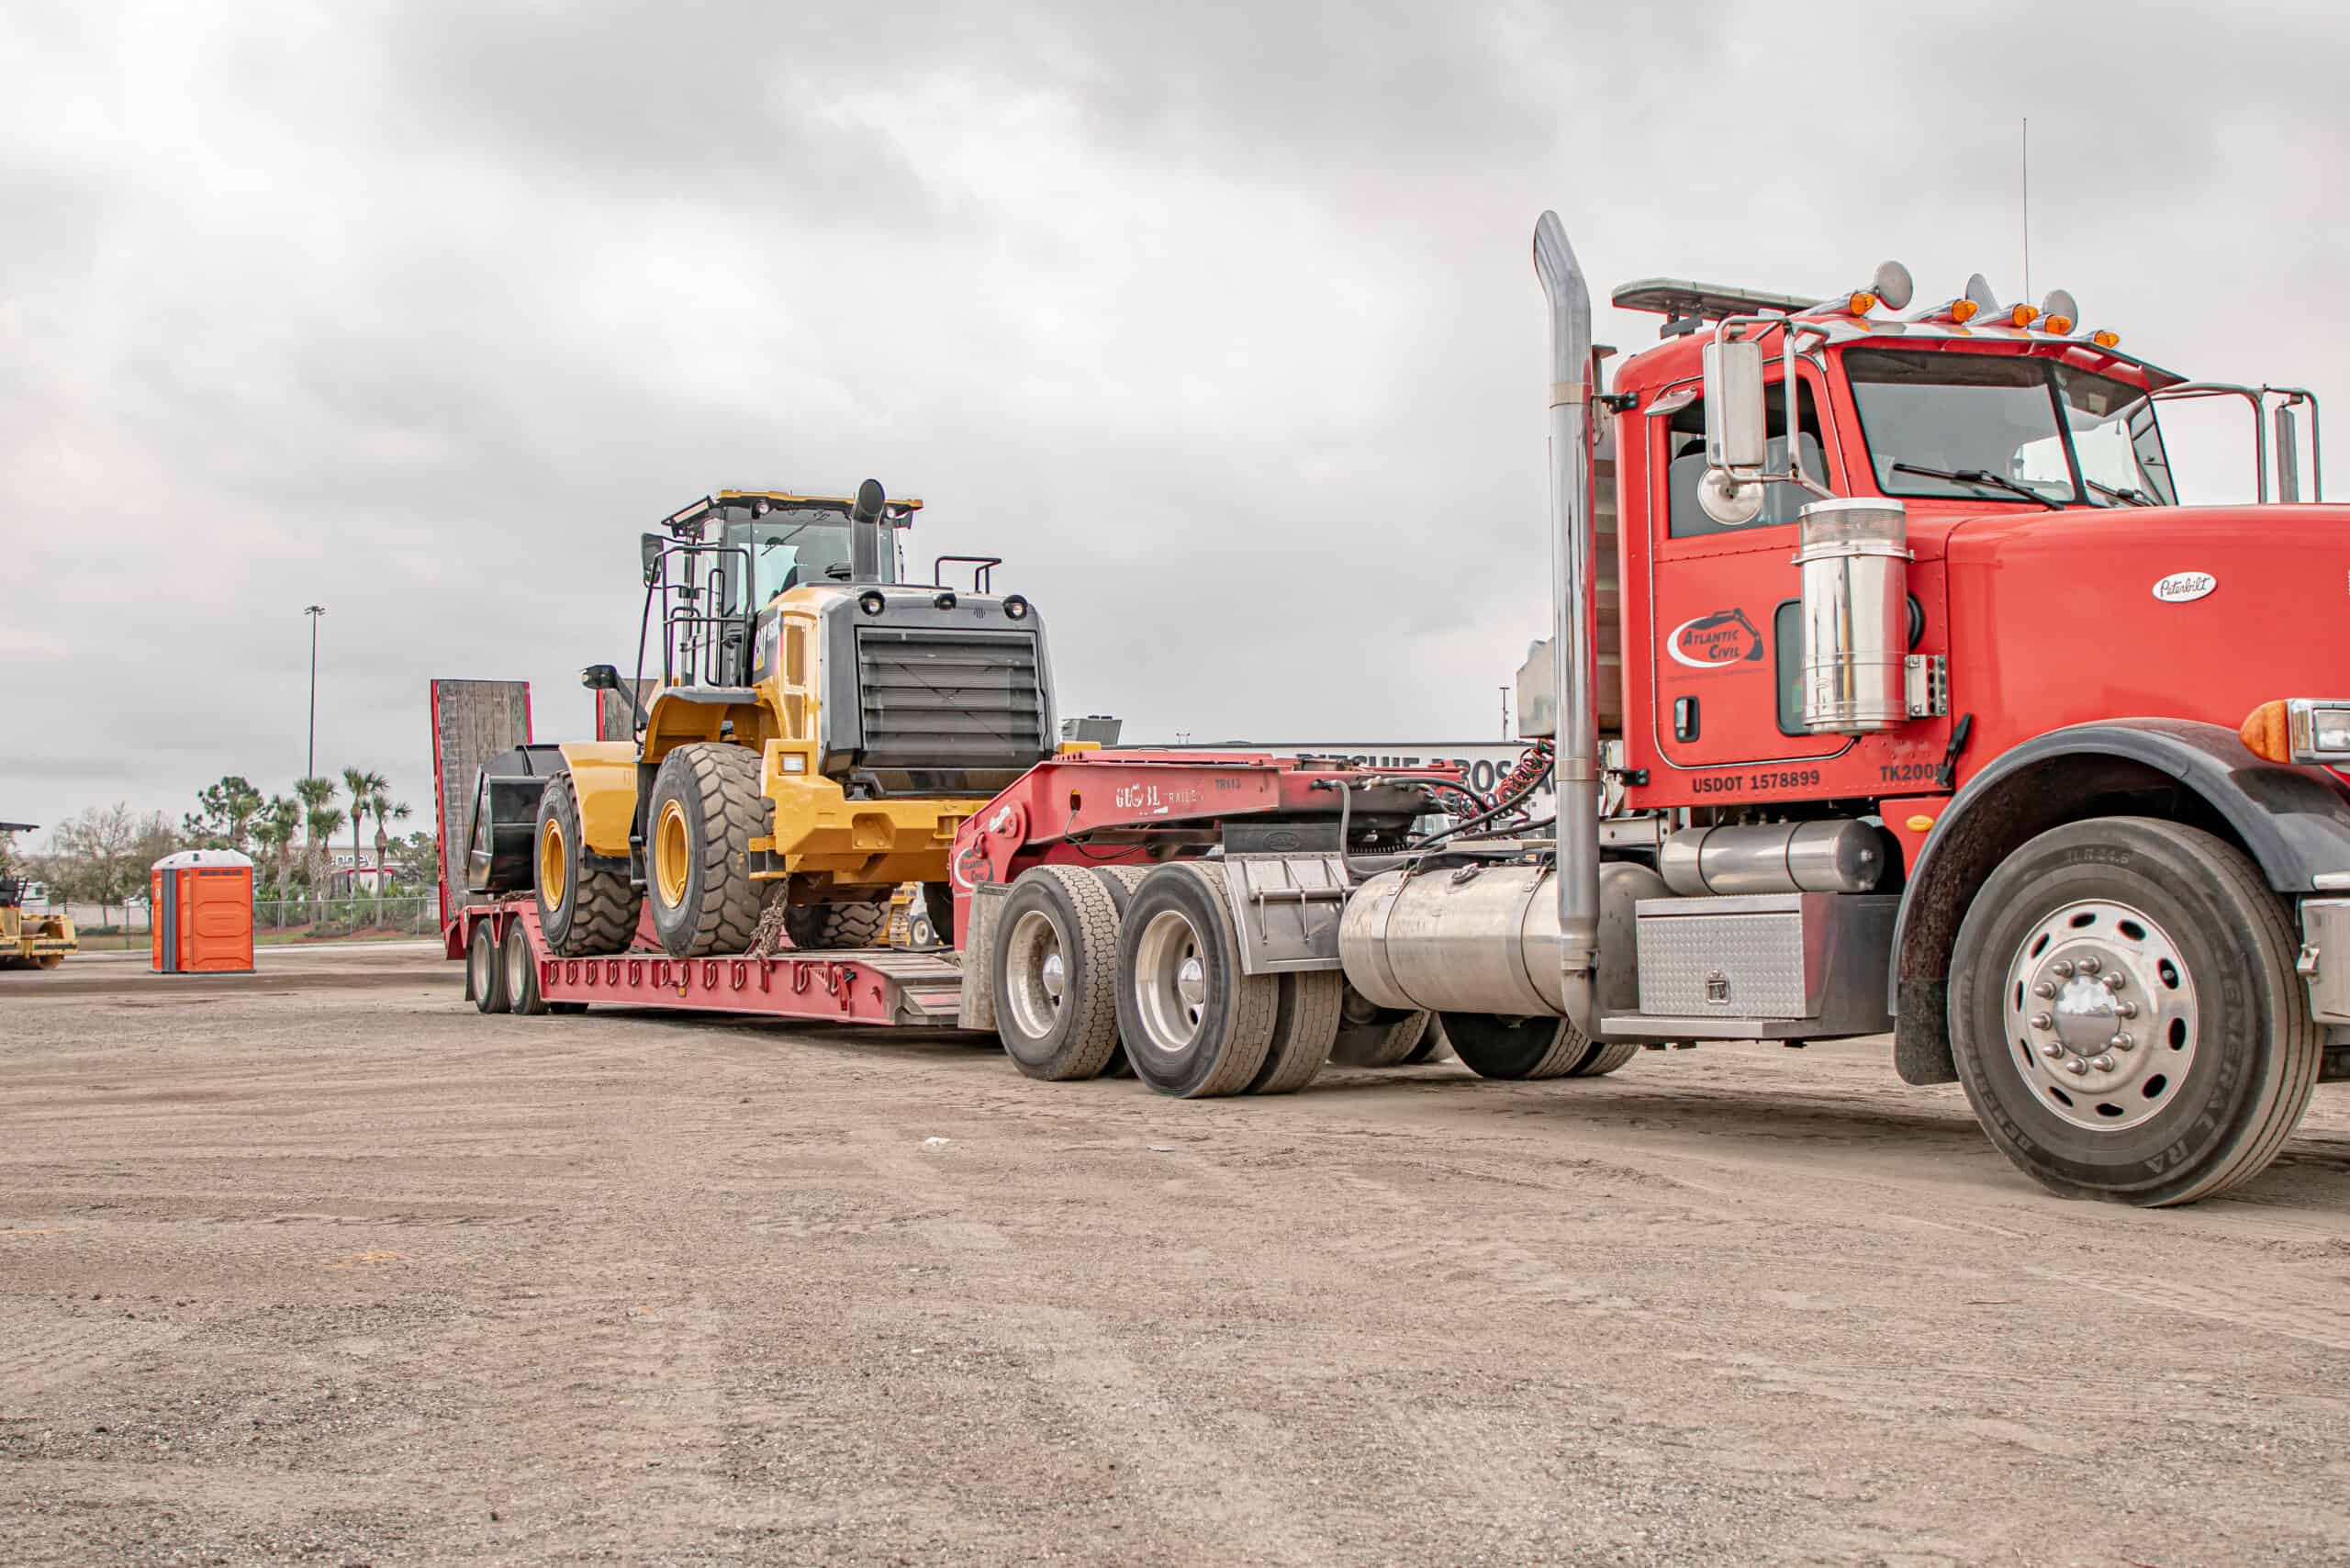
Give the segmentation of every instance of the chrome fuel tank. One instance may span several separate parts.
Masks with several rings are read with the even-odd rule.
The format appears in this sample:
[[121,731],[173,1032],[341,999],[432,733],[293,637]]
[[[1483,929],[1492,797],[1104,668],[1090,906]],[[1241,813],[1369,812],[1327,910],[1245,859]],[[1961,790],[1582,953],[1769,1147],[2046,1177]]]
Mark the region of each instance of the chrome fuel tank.
[[[1406,873],[1393,870],[1370,879],[1350,899],[1342,916],[1339,939],[1341,967],[1353,987],[1381,1007],[1524,1017],[1561,1014],[1558,906],[1549,867],[1509,864]],[[1670,890],[1657,873],[1628,861],[1601,866],[1599,991],[1603,1009],[1621,1008],[1637,997],[1635,907],[1639,899],[1669,896]]]

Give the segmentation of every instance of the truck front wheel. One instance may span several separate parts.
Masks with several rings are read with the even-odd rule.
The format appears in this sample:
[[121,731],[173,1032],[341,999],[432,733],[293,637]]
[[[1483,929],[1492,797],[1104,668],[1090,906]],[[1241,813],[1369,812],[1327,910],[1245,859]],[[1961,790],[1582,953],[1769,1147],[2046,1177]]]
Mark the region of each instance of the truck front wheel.
[[1971,902],[1953,952],[1948,1023],[1961,1081],[1986,1134],[2015,1164],[2055,1193],[2154,1206],[2190,1202],[2231,1188],[2264,1170],[2299,1123],[2318,1077],[2323,1046],[2294,966],[2298,948],[2284,905],[2242,851],[2210,834],[2161,819],[2115,817],[2070,823],[2031,839],[1998,867]]

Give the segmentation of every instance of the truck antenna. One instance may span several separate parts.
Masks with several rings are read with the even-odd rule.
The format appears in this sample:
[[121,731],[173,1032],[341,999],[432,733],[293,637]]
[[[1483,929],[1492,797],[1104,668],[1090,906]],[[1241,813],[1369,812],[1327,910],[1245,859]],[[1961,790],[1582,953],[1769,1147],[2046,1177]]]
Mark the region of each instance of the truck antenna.
[[2021,151],[2020,178],[2023,273],[2023,298],[2029,300],[2031,295],[2030,276],[2029,180],[2029,117],[2021,117]]

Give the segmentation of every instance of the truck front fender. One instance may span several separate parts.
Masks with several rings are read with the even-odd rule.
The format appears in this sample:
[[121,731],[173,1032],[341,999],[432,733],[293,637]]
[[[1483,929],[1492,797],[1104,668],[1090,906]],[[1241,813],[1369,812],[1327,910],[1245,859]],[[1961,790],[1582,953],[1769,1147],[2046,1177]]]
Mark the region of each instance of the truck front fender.
[[1896,1065],[1903,1080],[1915,1085],[1956,1081],[1946,1023],[1949,955],[1974,894],[2007,854],[2036,834],[2086,817],[2119,814],[2164,816],[2206,828],[2237,844],[2253,858],[2272,889],[2288,895],[2315,891],[2318,874],[2350,872],[2350,806],[2341,788],[2317,770],[2267,762],[2250,752],[2234,732],[2209,722],[2151,718],[2108,721],[2052,731],[2013,747],[1974,776],[1945,807],[1907,881],[1897,927],[1889,986],[1896,1022]]

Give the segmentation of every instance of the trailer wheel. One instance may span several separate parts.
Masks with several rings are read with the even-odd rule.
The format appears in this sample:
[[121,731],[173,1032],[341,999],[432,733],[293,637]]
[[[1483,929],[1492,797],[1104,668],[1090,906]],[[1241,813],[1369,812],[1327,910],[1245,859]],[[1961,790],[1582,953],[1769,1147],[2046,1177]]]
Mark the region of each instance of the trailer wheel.
[[2288,910],[2245,855],[2213,835],[2165,820],[2113,817],[2073,823],[2031,838],[1996,869],[1970,904],[1953,950],[1948,1016],[1959,1076],[1986,1134],[2019,1167],[2056,1193],[2155,1206],[2190,1202],[2233,1187],[2266,1167],[2301,1118],[2322,1063],[2322,1035],[2311,1020]]
[[1420,1039],[1404,1058],[1399,1065],[1420,1065],[1438,1059],[1449,1052],[1449,1043],[1443,1030],[1440,1018],[1431,1014]]
[[1024,1075],[1058,1081],[1098,1076],[1117,1046],[1117,922],[1114,908],[1100,881],[1081,868],[1042,865],[1025,872],[1013,883],[998,918],[998,935],[989,978],[999,1034],[1008,1053]]
[[509,1010],[504,969],[490,921],[477,921],[467,945],[467,991],[481,1014],[499,1014]]
[[648,890],[654,926],[670,958],[688,958],[744,952],[751,941],[762,905],[762,890],[748,874],[749,844],[763,820],[758,755],[748,747],[721,742],[683,745],[666,756],[656,774],[646,813]]
[[789,907],[784,913],[785,929],[794,947],[802,950],[873,948],[882,945],[889,920],[890,902],[888,899],[850,902],[815,903]]
[[1585,1060],[1611,1047],[1595,1045],[1569,1020],[1553,1017],[1505,1018],[1475,1014],[1446,1013],[1440,1015],[1447,1036],[1460,1059],[1483,1078],[1511,1081],[1548,1080],[1572,1075]]
[[589,868],[574,784],[567,772],[551,777],[542,792],[536,821],[535,890],[540,924],[551,950],[560,957],[582,957],[615,954],[626,950],[636,930],[643,896],[624,869]]
[[1328,1059],[1335,1065],[1358,1068],[1388,1067],[1402,1064],[1412,1058],[1429,1035],[1430,1014],[1424,1012],[1401,1013],[1378,1007],[1350,989],[1345,993],[1349,1009],[1337,1033]]
[[1337,969],[1287,973],[1277,975],[1278,1001],[1272,1036],[1262,1065],[1245,1091],[1252,1094],[1291,1093],[1307,1085],[1327,1060],[1337,1033],[1345,981]]
[[[1147,863],[1091,867],[1095,876],[1101,879],[1112,901],[1122,927],[1125,911],[1135,890],[1154,867]],[[1101,1077],[1130,1079],[1136,1075],[1122,1039],[1102,1070]]]
[[946,880],[922,884],[922,903],[928,919],[930,933],[927,944],[952,947],[955,944],[953,884]]
[[541,995],[535,962],[522,923],[518,919],[509,924],[500,953],[503,985],[510,1013],[532,1017],[547,1014],[548,1006]]
[[1136,1075],[1156,1092],[1181,1097],[1211,1097],[1238,1093],[1254,1081],[1273,1038],[1280,1000],[1276,976],[1242,973],[1235,923],[1219,868],[1191,860],[1160,867],[1140,880],[1128,905],[1119,937],[1117,1010],[1121,1035]]

